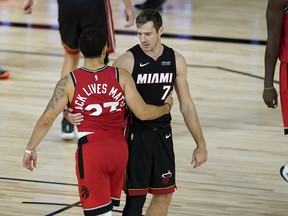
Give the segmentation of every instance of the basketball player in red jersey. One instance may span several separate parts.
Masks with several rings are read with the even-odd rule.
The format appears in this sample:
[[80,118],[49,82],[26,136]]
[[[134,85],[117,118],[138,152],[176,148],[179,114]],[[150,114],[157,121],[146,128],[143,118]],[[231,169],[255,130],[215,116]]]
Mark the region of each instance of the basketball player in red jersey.
[[[58,16],[59,28],[62,44],[65,50],[64,62],[62,67],[61,76],[62,77],[78,67],[80,53],[78,43],[79,37],[85,28],[94,27],[101,28],[108,37],[108,48],[110,54],[115,51],[115,39],[113,21],[110,0],[58,0]],[[62,139],[69,140],[74,138],[74,126],[63,117],[62,124],[62,133],[61,135]],[[135,17],[132,5],[130,0],[123,0],[125,7],[125,15],[127,22],[125,27],[133,26]],[[31,14],[32,10],[33,0],[23,0],[22,9],[25,14]]]
[[[288,133],[288,0],[268,0],[266,12],[267,34],[267,42],[265,52],[265,73],[264,82],[263,99],[266,105],[270,108],[274,109],[278,107],[278,95],[273,83],[275,72],[276,63],[278,58],[280,59],[279,83],[281,104],[282,116],[284,127],[284,134],[287,135]],[[288,165],[280,167],[280,173],[285,180],[288,181]]]
[[[136,84],[138,90],[146,103],[157,105],[163,104],[163,99],[171,92],[174,86],[180,103],[180,109],[187,127],[197,145],[192,154],[192,164],[195,169],[207,161],[207,154],[206,143],[202,133],[201,127],[194,104],[189,91],[189,86],[187,80],[187,66],[184,57],[179,53],[161,43],[161,36],[163,32],[162,19],[160,14],[157,10],[149,9],[145,9],[137,16],[136,20],[138,36],[140,44],[133,47],[117,59],[112,65],[127,70],[132,76]],[[127,169],[127,178],[126,203],[123,212],[123,216],[141,216],[147,193],[153,194],[152,199],[145,216],[166,216],[176,186],[175,177],[175,160],[174,155],[170,113],[162,116],[154,120],[143,121],[137,117],[134,112],[128,136],[129,157]],[[67,118],[74,123],[78,125],[80,116],[74,115],[73,120],[67,113]]]
[[137,91],[133,80],[131,76],[127,71],[113,67],[108,66],[104,63],[108,55],[108,51],[107,40],[104,33],[101,29],[92,28],[84,31],[79,40],[80,49],[84,57],[84,66],[73,71],[59,80],[55,88],[53,95],[44,112],[36,124],[24,154],[23,159],[23,166],[32,171],[37,163],[37,155],[35,150],[49,130],[55,119],[67,105],[74,110],[81,113],[85,118],[83,122],[77,126],[78,132],[78,148],[76,152],[76,171],[78,182],[78,188],[83,210],[85,215],[93,215],[112,216],[111,210],[113,206],[119,206],[121,192],[123,185],[125,169],[127,164],[128,156],[128,148],[124,133],[126,122],[124,116],[126,103],[137,117],[142,120],[150,120],[169,113],[173,102],[172,97],[168,95],[162,106],[147,105]]

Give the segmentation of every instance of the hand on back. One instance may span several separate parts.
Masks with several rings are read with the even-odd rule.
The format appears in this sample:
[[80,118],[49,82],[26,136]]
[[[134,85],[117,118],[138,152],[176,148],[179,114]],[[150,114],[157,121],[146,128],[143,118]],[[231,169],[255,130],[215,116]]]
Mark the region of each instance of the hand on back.
[[84,120],[84,116],[80,113],[71,113],[74,111],[70,108],[69,108],[65,110],[64,115],[67,120],[72,124],[76,125],[80,125],[83,120]]

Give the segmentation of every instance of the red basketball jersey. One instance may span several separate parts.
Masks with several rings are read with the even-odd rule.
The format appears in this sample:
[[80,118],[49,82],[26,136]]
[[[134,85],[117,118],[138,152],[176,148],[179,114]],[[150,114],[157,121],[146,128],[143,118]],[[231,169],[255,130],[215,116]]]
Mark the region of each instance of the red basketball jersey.
[[74,82],[75,88],[73,99],[69,107],[73,109],[73,113],[80,113],[84,116],[84,120],[78,127],[77,125],[78,132],[93,132],[101,130],[108,130],[121,128],[125,129],[126,122],[124,116],[126,106],[124,93],[118,81],[119,72],[117,68],[108,66],[104,66],[96,71],[93,71],[83,67],[77,69],[70,73]]
[[288,12],[285,12],[283,20],[282,33],[281,43],[280,50],[280,54],[279,56],[281,61],[287,63],[288,63]]

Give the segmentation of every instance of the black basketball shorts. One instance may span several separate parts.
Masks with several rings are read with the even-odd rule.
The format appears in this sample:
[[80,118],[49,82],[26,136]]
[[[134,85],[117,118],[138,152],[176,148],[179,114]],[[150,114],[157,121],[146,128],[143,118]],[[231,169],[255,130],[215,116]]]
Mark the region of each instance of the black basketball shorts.
[[130,195],[146,195],[147,193],[156,194],[169,194],[175,192],[175,159],[173,147],[172,132],[171,126],[163,127],[149,127],[141,125],[134,125],[136,124],[130,126],[128,138],[129,157],[127,169],[126,192]]

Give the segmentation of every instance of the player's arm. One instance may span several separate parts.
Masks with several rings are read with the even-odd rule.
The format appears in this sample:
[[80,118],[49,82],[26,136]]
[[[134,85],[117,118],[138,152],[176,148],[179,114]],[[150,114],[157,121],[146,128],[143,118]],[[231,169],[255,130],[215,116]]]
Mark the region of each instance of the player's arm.
[[124,92],[125,96],[125,100],[128,106],[137,118],[141,119],[142,120],[151,120],[159,117],[165,114],[169,113],[173,103],[173,100],[171,95],[168,96],[164,102],[164,105],[160,106],[158,106],[147,104],[145,102],[137,91],[136,86],[132,77],[128,72],[122,69],[119,69],[120,84]]
[[37,156],[35,150],[40,143],[48,132],[57,116],[64,110],[67,105],[68,101],[68,94],[67,90],[71,87],[71,82],[68,82],[70,75],[67,75],[59,80],[55,88],[52,96],[46,108],[40,117],[36,124],[32,133],[29,141],[26,147],[25,153],[23,157],[23,166],[28,169],[32,171],[34,166],[36,167],[37,160]]
[[285,4],[286,4],[284,0],[269,0],[267,6],[266,13],[267,35],[267,42],[265,52],[265,58],[264,56],[265,66],[264,86],[263,95],[263,99],[266,105],[271,108],[276,108],[278,105],[277,92],[274,88],[273,81],[274,80],[275,68],[279,54],[280,48],[281,36]]
[[192,158],[192,163],[195,167],[199,166],[207,160],[207,155],[206,144],[198,117],[197,112],[190,94],[189,87],[187,80],[187,67],[184,57],[175,51],[176,60],[176,64],[177,74],[175,82],[175,91],[176,91],[180,106],[180,110],[183,116],[186,125],[193,138],[196,143],[197,147],[194,151]]
[[134,11],[133,9],[131,0],[123,0],[123,1],[125,8],[125,12],[124,10],[126,22],[125,27],[127,28],[133,26],[135,20],[135,16]]
[[131,75],[133,70],[134,64],[134,59],[133,54],[129,51],[126,52],[120,56],[113,62],[112,66],[115,67],[123,69],[127,71],[128,71]]

